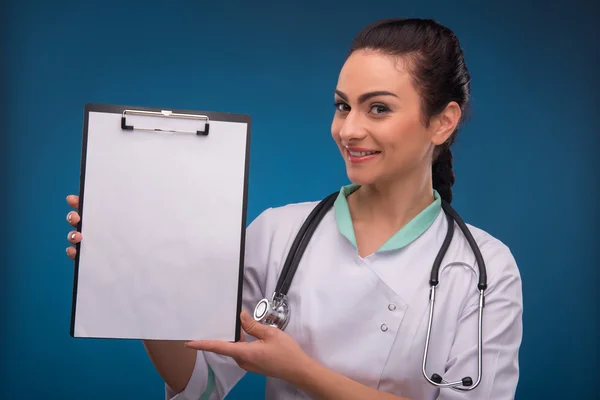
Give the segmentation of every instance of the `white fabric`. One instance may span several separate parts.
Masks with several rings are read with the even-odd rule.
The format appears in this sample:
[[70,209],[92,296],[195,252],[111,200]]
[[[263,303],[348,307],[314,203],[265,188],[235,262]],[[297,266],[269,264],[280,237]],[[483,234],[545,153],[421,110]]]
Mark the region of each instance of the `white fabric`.
[[[440,214],[430,228],[416,240],[400,250],[377,253],[361,259],[354,246],[338,231],[332,209],[318,227],[304,255],[290,289],[291,320],[286,330],[309,355],[327,367],[368,386],[413,399],[513,399],[519,377],[518,354],[522,336],[522,298],[520,274],[510,250],[501,242],[482,230],[468,225],[486,261],[488,281],[483,323],[483,380],[474,391],[463,393],[431,386],[422,375],[422,359],[428,319],[429,279],[431,267],[446,234],[447,223],[444,213]],[[476,288],[478,272],[474,256],[460,229],[456,225],[454,237],[441,268],[428,361],[428,376],[438,373],[448,380],[458,380],[466,376],[477,379],[477,342],[478,292]],[[290,246],[303,222],[317,202],[310,202],[271,208],[262,213],[248,228],[243,305],[250,314],[261,298],[271,296]],[[206,387],[207,362],[214,372],[216,387],[209,399],[222,399],[245,373],[234,361],[217,355],[201,353],[188,388],[178,397],[167,391],[168,400],[199,399]],[[266,399],[309,399],[306,395],[282,381],[267,377]]]

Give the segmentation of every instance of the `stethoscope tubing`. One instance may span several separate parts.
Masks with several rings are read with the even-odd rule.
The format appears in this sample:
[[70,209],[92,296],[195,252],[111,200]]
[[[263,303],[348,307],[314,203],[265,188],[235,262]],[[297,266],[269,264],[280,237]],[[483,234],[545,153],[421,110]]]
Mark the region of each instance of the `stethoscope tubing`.
[[338,192],[334,192],[321,201],[311,212],[302,226],[291,247],[292,250],[289,253],[282,269],[283,272],[280,276],[276,288],[276,293],[283,295],[287,295],[288,291],[301,259],[315,231],[324,217],[332,206],[338,196]]
[[[427,381],[431,384],[441,388],[449,388],[459,391],[470,391],[477,387],[481,381],[482,371],[482,344],[483,312],[485,298],[484,293],[487,287],[487,277],[485,263],[476,242],[467,226],[458,213],[451,207],[449,203],[442,199],[441,203],[448,222],[447,234],[433,264],[430,277],[429,315],[425,345],[422,364],[422,372]],[[478,373],[477,380],[473,383],[471,377],[466,377],[458,381],[447,381],[437,374],[428,376],[426,369],[434,312],[436,287],[439,283],[439,269],[453,238],[455,222],[458,225],[474,253],[479,272],[478,283],[477,287],[479,292],[478,337]],[[276,314],[280,329],[284,329],[289,319],[289,307],[287,303],[287,294],[302,257],[314,233],[322,220],[334,203],[339,193],[334,192],[322,200],[311,212],[301,227],[292,244],[283,266],[271,301],[263,299],[266,304],[279,310]],[[285,315],[281,315],[281,310],[285,310]]]

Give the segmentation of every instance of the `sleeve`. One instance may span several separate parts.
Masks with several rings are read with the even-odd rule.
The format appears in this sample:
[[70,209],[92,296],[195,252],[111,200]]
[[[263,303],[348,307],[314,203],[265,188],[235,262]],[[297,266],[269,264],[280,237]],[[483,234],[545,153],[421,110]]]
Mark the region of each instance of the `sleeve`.
[[[239,367],[233,359],[212,353],[198,351],[194,368],[188,384],[183,391],[177,393],[167,385],[165,385],[165,394],[166,400],[222,400],[227,394],[244,375],[246,371]],[[246,229],[242,307],[252,314],[256,303],[264,297],[264,288],[267,277],[267,269],[270,252],[271,234],[269,221],[270,208],[261,213]],[[256,340],[244,333],[246,341]]]
[[[471,391],[458,391],[448,388],[441,389],[437,400],[495,399],[494,400],[514,399],[519,376],[518,354],[522,339],[522,316],[523,308],[521,279],[515,259],[507,247],[497,242],[488,248],[488,254],[482,253],[489,271],[494,271],[494,276],[489,276],[488,288],[485,293],[485,300],[483,312],[482,347],[482,372],[480,384]],[[445,368],[447,376],[461,378],[469,375],[476,383],[478,356],[478,306],[479,302],[477,297],[477,303],[466,307],[460,318],[453,346]]]

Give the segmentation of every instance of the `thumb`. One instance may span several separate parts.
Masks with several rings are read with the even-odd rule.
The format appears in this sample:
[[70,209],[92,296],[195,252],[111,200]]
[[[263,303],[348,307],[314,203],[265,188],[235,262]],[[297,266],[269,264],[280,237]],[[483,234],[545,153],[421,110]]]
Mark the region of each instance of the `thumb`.
[[247,311],[243,310],[240,317],[241,319],[241,323],[243,330],[252,336],[258,339],[264,339],[269,332],[270,327],[262,324],[256,321],[251,317]]

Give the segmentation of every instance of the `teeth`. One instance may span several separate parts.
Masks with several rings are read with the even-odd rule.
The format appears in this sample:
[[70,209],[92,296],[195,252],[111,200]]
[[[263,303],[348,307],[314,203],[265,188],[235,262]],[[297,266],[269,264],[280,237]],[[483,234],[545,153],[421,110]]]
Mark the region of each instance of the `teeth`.
[[373,151],[371,152],[355,152],[349,151],[349,152],[351,155],[356,157],[361,156],[365,156],[374,154],[377,153]]

